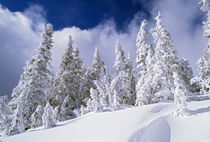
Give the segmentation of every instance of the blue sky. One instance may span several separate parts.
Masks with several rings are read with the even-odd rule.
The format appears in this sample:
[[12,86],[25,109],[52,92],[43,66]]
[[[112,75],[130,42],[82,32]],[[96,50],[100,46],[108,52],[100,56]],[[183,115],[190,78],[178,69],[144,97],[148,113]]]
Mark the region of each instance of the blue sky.
[[150,15],[148,5],[152,5],[153,0],[144,0],[140,1],[132,0],[58,0],[20,0],[16,1],[12,0],[1,0],[1,4],[6,7],[13,11],[22,11],[26,10],[29,6],[36,5],[42,6],[44,10],[45,15],[48,22],[53,23],[55,30],[63,28],[69,26],[76,26],[82,29],[92,28],[100,23],[109,19],[113,18],[116,23],[118,29],[120,30],[126,27],[126,23],[129,23],[137,12],[143,11],[145,14],[145,18],[148,18]]
[[[49,22],[53,24],[54,28],[54,46],[52,50],[52,63],[56,72],[62,56],[67,45],[68,39],[68,35],[72,35],[74,42],[74,46],[79,48],[81,57],[87,66],[91,63],[94,50],[95,47],[98,47],[102,58],[111,72],[115,57],[114,52],[114,44],[117,39],[119,39],[123,49],[126,53],[130,53],[134,66],[136,66],[135,61],[135,54],[136,50],[135,43],[136,36],[139,29],[140,24],[143,19],[147,19],[148,23],[147,29],[149,33],[150,28],[154,27],[155,22],[154,18],[159,10],[162,12],[163,18],[163,23],[171,34],[175,44],[174,48],[178,51],[180,57],[184,57],[188,59],[196,75],[196,62],[203,53],[203,50],[206,44],[206,39],[202,37],[202,21],[205,20],[205,14],[200,10],[200,6],[198,4],[199,0],[114,0],[42,0],[20,0],[16,1],[12,0],[1,0],[0,3],[1,7],[0,8],[0,95],[11,94],[12,90],[17,84],[24,67],[26,60],[34,54],[34,49],[38,48],[41,38],[41,31],[43,24]],[[149,34],[149,39],[152,44],[153,41],[152,36]]]

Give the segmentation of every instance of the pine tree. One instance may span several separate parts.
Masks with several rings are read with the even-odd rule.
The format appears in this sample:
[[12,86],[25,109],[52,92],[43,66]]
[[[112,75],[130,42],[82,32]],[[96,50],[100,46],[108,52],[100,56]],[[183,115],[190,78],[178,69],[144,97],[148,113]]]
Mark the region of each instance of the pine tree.
[[[87,101],[87,107],[85,109],[85,113],[86,113],[94,111],[94,106],[93,108],[94,104],[94,103],[91,98]],[[81,114],[82,116],[82,113]]]
[[51,103],[47,103],[44,109],[44,112],[42,116],[42,121],[44,122],[42,122],[44,126],[44,128],[47,128],[45,129],[50,128],[57,126],[56,125],[56,121],[54,117],[54,113],[53,108],[50,104]]
[[[74,53],[73,46],[73,41],[71,36],[69,36],[68,48],[66,49],[64,54],[62,58],[62,60],[60,64],[58,73],[55,78],[53,82],[53,94],[54,98],[52,98],[51,105],[52,103],[53,107],[56,107],[57,111],[57,118],[59,121],[63,121],[65,117],[66,116],[63,116],[66,112],[64,100],[66,100],[65,102],[69,101],[70,97],[66,97],[71,93],[71,88],[70,88],[73,82],[73,77],[72,75],[74,67],[74,58],[73,51]],[[68,108],[71,113],[75,106],[76,105],[71,106],[71,108],[69,108],[70,104],[68,107]],[[61,112],[61,110],[63,111],[65,112]],[[68,82],[69,84],[69,85],[67,84]],[[73,104],[73,101],[72,102]]]
[[205,55],[203,56],[199,59],[197,63],[198,67],[198,73],[199,71],[198,75],[191,79],[191,83],[195,88],[196,86],[196,91],[200,92],[200,94],[207,95],[209,95],[210,94],[209,89],[210,91],[210,80],[209,82],[210,78],[210,59],[206,56]]
[[10,127],[12,120],[13,116],[13,112],[9,105],[8,106],[9,101],[8,96],[1,96],[0,99],[0,132],[1,132],[5,135],[9,135],[9,130],[8,128]]
[[137,96],[136,103],[137,106],[141,105],[150,104],[154,102],[153,86],[151,82],[152,79],[154,75],[153,68],[154,64],[154,60],[153,57],[154,51],[151,44],[148,43],[147,38],[147,32],[145,29],[146,24],[147,24],[146,20],[143,20],[141,25],[140,30],[137,36],[136,43],[137,51],[136,56],[137,68],[141,70],[139,71],[138,76],[138,80],[136,88],[137,92]]
[[190,84],[190,80],[191,80],[193,76],[193,72],[191,67],[187,59],[183,58],[182,58],[179,63],[180,64],[180,68],[183,80],[184,80],[186,85],[187,85],[187,90],[191,92],[193,92],[193,90],[191,89],[193,89],[191,85]]
[[[147,69],[146,66],[147,66],[146,63],[146,59],[148,54],[148,50],[152,48],[151,47],[152,45],[148,43],[147,34],[148,34],[146,30],[145,29],[146,24],[147,26],[147,21],[145,20],[143,20],[141,24],[140,29],[137,35],[136,42],[137,51],[136,52],[136,58],[137,68],[141,70],[141,71],[145,71]],[[139,76],[141,76],[140,74]]]
[[74,104],[74,100],[71,100],[73,99],[69,96],[71,95],[67,95],[63,102],[63,103],[60,108],[60,114],[58,120],[61,121],[68,120],[76,117],[76,116],[73,111]]
[[116,90],[114,90],[113,99],[113,106],[114,110],[118,110],[121,109],[121,104],[120,103],[121,101],[118,94]]
[[110,92],[110,78],[106,65],[104,68],[104,75],[102,79],[98,80],[94,80],[94,82],[96,86],[96,90],[97,90],[99,94],[100,102],[104,109],[110,107],[112,107],[112,103],[111,98],[112,100]]
[[24,109],[22,105],[20,105],[22,104],[18,105],[16,110],[14,111],[13,118],[11,124],[11,126],[7,129],[10,129],[6,132],[9,132],[6,134],[10,135],[13,135],[21,133],[25,131],[24,124],[24,122],[23,115],[22,115],[24,110],[22,109]]
[[126,59],[124,51],[123,51],[120,43],[118,39],[115,43],[115,53],[116,57],[113,70],[113,78],[117,76],[118,76],[121,71],[125,70],[125,59]]
[[80,109],[80,114],[83,115],[87,113],[86,108],[82,105]]
[[129,85],[129,91],[127,99],[127,104],[134,105],[135,105],[136,97],[136,85],[135,72],[133,68],[132,60],[131,60],[129,52],[125,60],[125,69],[127,74],[128,72],[128,81],[130,82]]
[[31,126],[34,128],[42,126],[42,119],[43,111],[44,111],[42,107],[39,105],[36,109],[34,113],[32,114],[31,118],[32,122]]
[[75,108],[78,109],[80,109],[81,105],[82,105],[86,104],[85,100],[86,96],[86,93],[84,89],[84,76],[86,69],[85,70],[84,65],[82,60],[79,56],[79,50],[80,49],[76,48],[73,53],[74,58],[74,62],[73,79],[74,79],[71,88],[72,86],[73,94],[72,92],[72,97],[75,98],[75,102],[76,104]]
[[175,87],[174,94],[174,102],[178,109],[175,113],[175,115],[185,115],[186,113],[186,101],[188,94],[188,90],[186,86],[186,84],[182,77],[182,74],[178,73],[180,72],[174,71],[173,74]]
[[173,98],[174,82],[173,75],[174,67],[178,65],[178,59],[176,53],[176,51],[172,48],[173,46],[173,42],[171,38],[170,34],[163,25],[161,16],[160,12],[158,12],[158,16],[155,18],[156,22],[156,27],[150,30],[155,40],[156,46],[154,57],[155,58],[154,73],[155,73],[152,81],[153,83],[153,92],[157,102],[161,100],[172,100]]
[[[24,128],[24,129],[28,130],[27,129],[31,128],[31,116],[35,111],[38,105],[42,106],[42,108],[45,104],[48,97],[47,94],[47,90],[50,86],[52,80],[53,72],[52,74],[51,57],[52,40],[53,32],[52,25],[50,24],[46,24],[42,36],[42,41],[39,48],[37,49],[35,54],[32,58],[28,60],[26,64],[28,64],[24,67],[24,71],[16,88],[14,89],[12,94],[13,98],[10,104],[15,111],[16,115],[13,119],[19,119],[20,115],[23,120],[17,120],[23,122]],[[16,129],[15,123],[10,131],[11,131],[14,135],[16,131],[18,133],[21,131],[13,130],[12,129]]]
[[113,96],[113,100],[114,108],[120,109],[124,105],[130,105],[129,98],[131,96],[130,91],[131,93],[130,87],[129,74],[123,71],[121,71],[118,76],[115,77],[112,81],[110,86],[110,90],[112,90]]
[[84,87],[84,93],[86,94],[87,98],[84,100],[88,100],[90,97],[90,88],[96,89],[96,85],[95,85],[94,81],[99,81],[103,76],[105,74],[104,63],[101,58],[99,54],[99,52],[97,48],[95,48],[95,50],[93,60],[91,65],[90,68],[88,68],[85,74],[85,77],[84,82],[85,80]]
[[126,104],[129,105],[134,105],[135,101],[135,82],[134,73],[132,65],[132,62],[129,55],[126,57],[123,50],[122,49],[119,40],[117,40],[115,44],[115,51],[116,57],[114,66],[113,71],[113,79],[111,82],[110,89],[113,97],[114,93],[114,91],[117,91],[117,94],[120,101],[120,105]]
[[53,95],[55,99],[52,101],[53,107],[58,107],[57,110],[58,111],[56,115],[60,122],[71,118],[76,115],[73,114],[73,110],[80,108],[83,103],[85,96],[83,85],[84,75],[85,69],[84,71],[83,62],[79,56],[79,51],[78,49],[74,50],[73,47],[73,41],[71,36],[69,36],[69,40],[68,47],[65,51],[64,56],[63,54],[62,60],[60,64],[58,73],[55,78],[53,85],[54,91],[53,90]]
[[99,96],[98,91],[92,88],[90,89],[91,97],[91,98],[88,103],[87,107],[89,110],[87,111],[92,111],[99,112],[103,111],[103,107],[101,103],[100,104],[100,100]]
[[202,11],[207,12],[207,21],[202,23],[205,25],[203,26],[204,32],[204,38],[205,36],[208,40],[208,42],[204,51],[204,53],[202,57],[197,61],[198,71],[199,72],[197,76],[194,77],[191,81],[192,85],[196,87],[196,90],[200,92],[200,94],[206,95],[210,95],[210,61],[210,9],[209,5],[208,0],[202,0],[203,4],[201,8]]

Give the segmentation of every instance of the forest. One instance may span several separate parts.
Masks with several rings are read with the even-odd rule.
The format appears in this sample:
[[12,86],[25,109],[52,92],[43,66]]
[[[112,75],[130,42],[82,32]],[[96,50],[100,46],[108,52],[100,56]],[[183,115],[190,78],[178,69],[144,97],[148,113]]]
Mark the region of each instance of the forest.
[[[115,54],[116,56],[114,65],[112,69],[108,69],[101,58],[100,52],[96,47],[90,67],[85,67],[78,48],[73,48],[73,38],[69,34],[69,41],[56,75],[53,74],[51,49],[53,48],[53,26],[47,23],[43,29],[40,45],[36,50],[34,56],[27,60],[23,72],[17,85],[13,90],[11,95],[11,99],[7,96],[0,97],[0,130],[3,135],[14,135],[22,133],[30,129],[42,126],[47,129],[56,126],[56,123],[72,119],[93,111],[98,112],[111,111],[115,111],[130,107],[134,107],[163,102],[173,102],[177,107],[176,116],[185,115],[186,101],[194,100],[199,96],[209,96],[210,84],[210,9],[204,4],[200,9],[207,13],[207,21],[203,23],[204,36],[208,39],[208,42],[202,56],[197,62],[198,75],[194,76],[188,60],[185,57],[179,58],[177,52],[174,48],[173,40],[169,32],[164,25],[160,10],[155,18],[156,24],[150,31],[146,31],[147,21],[143,20],[140,26],[136,39],[136,57],[137,69],[136,71],[129,54],[125,53],[119,40],[115,41]],[[154,44],[148,42],[148,37],[149,33],[153,36]]]

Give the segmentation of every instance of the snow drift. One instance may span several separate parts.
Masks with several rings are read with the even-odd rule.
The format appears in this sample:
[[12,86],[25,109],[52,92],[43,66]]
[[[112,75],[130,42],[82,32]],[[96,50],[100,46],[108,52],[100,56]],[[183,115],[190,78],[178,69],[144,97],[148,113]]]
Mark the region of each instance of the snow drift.
[[173,112],[177,110],[173,103],[161,103],[132,108],[128,108],[123,110],[113,112],[93,113],[89,113],[85,115],[78,118],[60,123],[58,123],[56,127],[49,129],[44,130],[41,127],[18,135],[2,138],[2,142],[70,142],[68,141],[75,142],[210,142],[210,100],[204,100],[202,101],[196,101],[188,103],[188,116],[183,116],[177,117],[173,115]]

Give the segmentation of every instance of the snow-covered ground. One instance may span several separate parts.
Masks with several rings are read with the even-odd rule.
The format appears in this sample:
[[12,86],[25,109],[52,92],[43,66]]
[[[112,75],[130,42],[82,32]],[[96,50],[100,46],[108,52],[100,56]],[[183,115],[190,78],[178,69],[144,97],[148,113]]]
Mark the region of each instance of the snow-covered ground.
[[57,127],[45,130],[43,130],[40,128],[26,132],[22,134],[9,137],[6,137],[1,140],[4,142],[210,142],[210,100],[205,100],[201,101],[188,102],[188,116],[180,117],[176,117],[172,114],[177,108],[171,103],[161,103],[139,107],[132,108],[128,108],[123,110],[112,112],[94,113],[90,113],[80,117],[73,120],[67,121],[57,124]]

